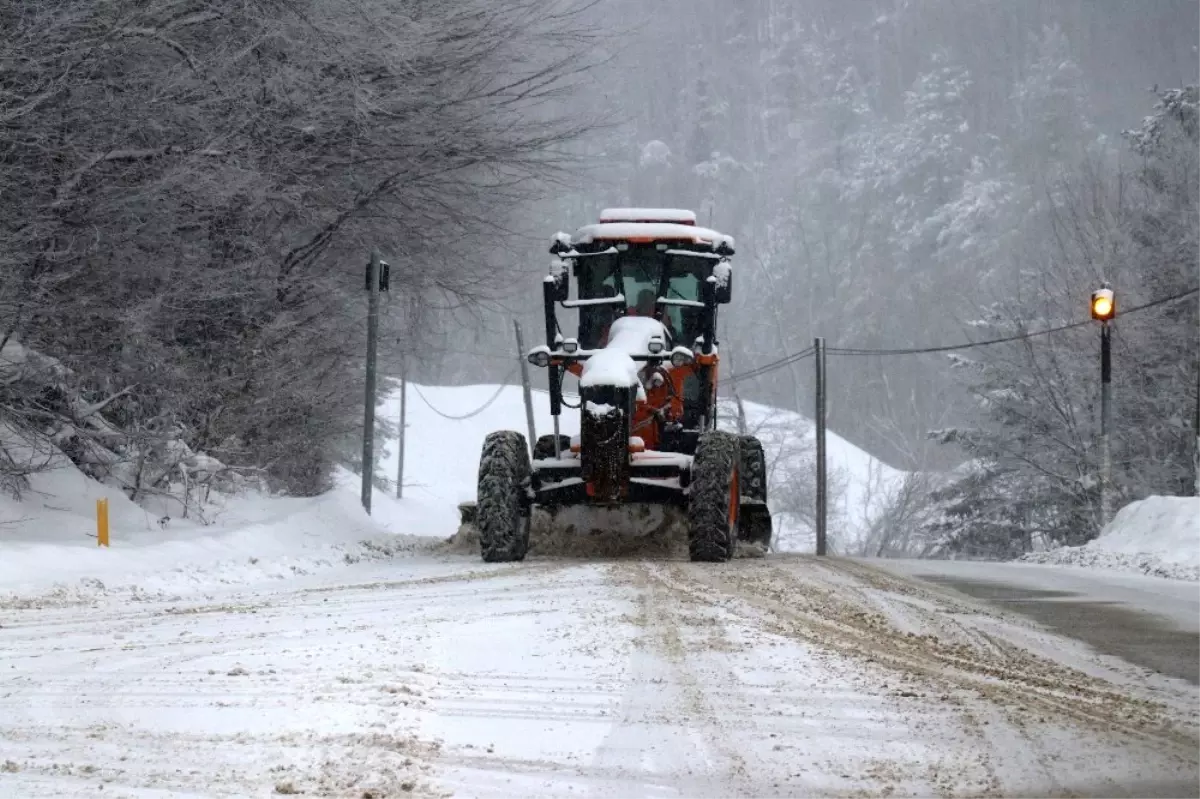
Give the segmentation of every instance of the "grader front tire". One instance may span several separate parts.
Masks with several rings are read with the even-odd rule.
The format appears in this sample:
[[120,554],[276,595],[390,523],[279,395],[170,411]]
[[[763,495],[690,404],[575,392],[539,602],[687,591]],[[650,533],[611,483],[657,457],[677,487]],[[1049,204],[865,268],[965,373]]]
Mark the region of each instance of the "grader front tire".
[[732,559],[736,546],[740,500],[739,474],[740,468],[738,436],[721,431],[709,431],[700,436],[693,461],[688,510],[690,560],[701,562],[722,562]]
[[476,510],[476,525],[479,531],[482,560],[489,563],[519,561],[525,558],[529,543],[531,509],[527,494],[531,469],[529,454],[524,436],[514,431],[500,431],[488,434],[483,446],[479,468]]

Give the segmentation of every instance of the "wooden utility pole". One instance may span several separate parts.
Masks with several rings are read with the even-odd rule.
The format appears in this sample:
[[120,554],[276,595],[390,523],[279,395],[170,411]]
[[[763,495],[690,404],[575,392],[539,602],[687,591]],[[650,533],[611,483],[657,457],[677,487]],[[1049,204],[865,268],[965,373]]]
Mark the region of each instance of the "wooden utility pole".
[[403,493],[405,452],[406,416],[406,404],[407,386],[406,363],[402,362],[401,371],[401,390],[398,438],[398,460],[396,484],[396,499],[403,499]]
[[368,310],[368,332],[367,343],[362,454],[362,475],[361,502],[367,513],[371,513],[374,462],[373,443],[375,425],[376,399],[376,367],[380,274],[380,258],[377,251],[372,251],[367,272]]
[[826,530],[827,512],[826,436],[826,362],[825,341],[823,337],[816,337],[815,342],[816,390],[815,434],[816,442],[816,555],[825,557],[827,548]]
[[1197,376],[1195,414],[1194,424],[1195,446],[1193,454],[1193,468],[1194,472],[1193,477],[1194,482],[1193,491],[1195,496],[1200,496],[1200,368],[1197,368]]

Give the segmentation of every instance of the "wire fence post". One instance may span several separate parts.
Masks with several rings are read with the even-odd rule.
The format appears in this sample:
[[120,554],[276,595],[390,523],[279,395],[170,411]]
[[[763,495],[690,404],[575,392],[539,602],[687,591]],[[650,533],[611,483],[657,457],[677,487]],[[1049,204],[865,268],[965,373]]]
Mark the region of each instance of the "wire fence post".
[[362,453],[362,475],[361,502],[367,513],[371,514],[374,464],[374,455],[373,451],[376,403],[376,362],[380,277],[380,257],[377,251],[372,251],[367,272],[368,308],[368,327],[366,365],[366,383],[364,397],[364,415]]
[[528,444],[531,450],[531,455],[536,442],[536,437],[530,380],[526,358],[521,327],[518,321],[514,319],[513,323],[515,332],[521,376],[529,439]]
[[825,341],[823,337],[816,337],[815,341],[816,413],[815,411],[816,439],[816,556],[826,556],[827,481],[826,468],[826,428]]
[[398,437],[398,460],[396,486],[396,499],[403,499],[404,466],[405,460],[406,403],[407,389],[407,381],[406,362],[402,360],[400,385],[401,389]]

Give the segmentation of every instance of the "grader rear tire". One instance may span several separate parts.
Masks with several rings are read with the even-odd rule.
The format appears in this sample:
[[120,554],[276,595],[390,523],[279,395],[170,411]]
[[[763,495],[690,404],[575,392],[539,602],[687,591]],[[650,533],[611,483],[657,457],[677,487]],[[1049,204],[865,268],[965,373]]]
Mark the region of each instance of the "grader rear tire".
[[764,452],[761,442],[754,436],[740,436],[740,465],[741,469],[739,480],[743,504],[739,512],[739,523],[738,536],[739,540],[760,545],[765,549],[769,549],[773,536],[772,521],[767,504],[767,471]]
[[740,500],[739,475],[740,467],[738,436],[722,431],[709,431],[700,436],[693,461],[693,471],[689,491],[688,519],[689,523],[689,560],[700,562],[722,562],[732,559],[736,546]]
[[476,525],[479,531],[482,560],[489,563],[519,561],[525,558],[529,543],[531,508],[528,495],[531,467],[526,441],[522,434],[511,431],[497,431],[489,434],[484,441],[479,468],[476,510]]
[[[534,460],[553,459],[555,456],[554,434],[547,434],[539,437],[535,443],[533,453]],[[559,435],[560,453],[569,453],[571,441],[570,437],[565,435]]]

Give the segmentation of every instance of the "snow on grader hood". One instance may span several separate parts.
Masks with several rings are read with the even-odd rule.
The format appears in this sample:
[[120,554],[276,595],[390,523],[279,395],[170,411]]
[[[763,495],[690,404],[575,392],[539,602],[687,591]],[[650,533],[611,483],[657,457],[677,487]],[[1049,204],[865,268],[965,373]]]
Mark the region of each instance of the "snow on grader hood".
[[[543,284],[547,342],[529,351],[529,362],[547,370],[555,432],[530,443],[515,429],[488,434],[481,453],[477,502],[464,508],[464,519],[478,528],[482,558],[487,562],[523,560],[529,548],[530,520],[535,508],[550,514],[596,511],[605,518],[624,511],[637,518],[647,506],[674,517],[687,531],[689,557],[698,562],[730,559],[739,540],[769,548],[773,528],[767,504],[765,459],[758,439],[717,430],[716,402],[719,356],[715,332],[718,311],[732,296],[733,238],[695,225],[693,213],[682,209],[605,209],[600,224],[583,227],[575,236],[555,235],[550,251],[556,258]],[[564,407],[580,411],[580,436],[574,440],[558,434],[558,419]],[[579,334],[566,334],[556,315],[559,306],[579,312]],[[562,387],[567,374],[579,378],[579,405],[568,405]],[[571,277],[575,277],[577,299],[570,299]]]
[[595,352],[583,362],[579,383],[581,388],[606,385],[636,388],[639,401],[645,401],[646,395],[638,374],[638,367],[633,357],[652,357],[651,346],[656,339],[660,346],[660,353],[669,339],[665,326],[654,318],[628,316],[615,319],[610,329],[608,342],[604,348]]

